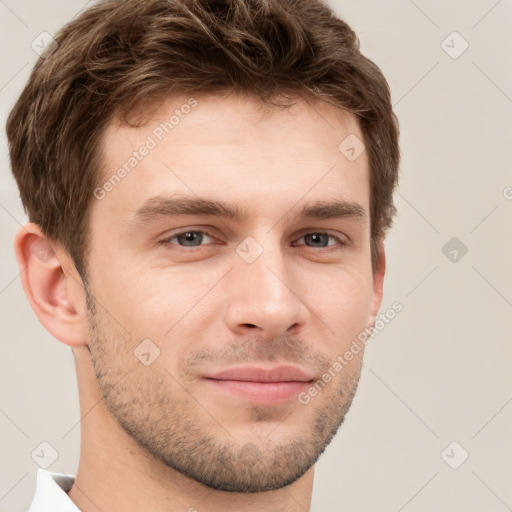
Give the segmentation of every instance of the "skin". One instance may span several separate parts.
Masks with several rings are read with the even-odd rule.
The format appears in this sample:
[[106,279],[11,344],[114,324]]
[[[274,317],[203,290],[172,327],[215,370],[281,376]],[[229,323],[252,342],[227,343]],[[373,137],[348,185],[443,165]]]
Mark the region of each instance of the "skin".
[[[197,97],[198,104],[133,170],[102,199],[94,199],[90,215],[91,249],[87,256],[88,284],[86,290],[69,256],[59,244],[46,239],[37,225],[28,222],[17,234],[15,245],[24,290],[41,323],[57,339],[73,348],[79,389],[81,417],[81,458],[75,482],[68,495],[82,511],[302,511],[310,509],[315,462],[343,421],[356,390],[362,364],[363,350],[305,406],[295,397],[280,403],[259,403],[215,387],[204,375],[242,364],[268,368],[287,363],[300,368],[316,381],[366,326],[373,324],[380,308],[385,265],[383,245],[375,274],[371,267],[369,205],[369,166],[366,153],[350,162],[337,148],[350,133],[364,139],[355,116],[317,100],[300,98],[290,110],[264,109],[255,99],[233,95]],[[152,130],[188,99],[174,98],[161,104],[142,127],[132,128],[113,121],[104,135],[101,149],[106,180],[146,141]],[[240,221],[205,215],[160,216],[144,223],[137,222],[135,212],[152,196],[176,194],[233,202],[247,210],[248,218]],[[335,199],[354,202],[365,210],[366,216],[295,221],[292,216],[307,203]],[[250,264],[236,251],[248,236],[258,242],[261,254]],[[151,340],[148,351],[159,356],[146,366],[133,354],[145,338]],[[172,234],[204,229],[209,235],[186,240]],[[320,239],[305,235],[326,233],[344,238],[344,246],[331,237]],[[44,259],[36,256],[43,247],[49,251]]]

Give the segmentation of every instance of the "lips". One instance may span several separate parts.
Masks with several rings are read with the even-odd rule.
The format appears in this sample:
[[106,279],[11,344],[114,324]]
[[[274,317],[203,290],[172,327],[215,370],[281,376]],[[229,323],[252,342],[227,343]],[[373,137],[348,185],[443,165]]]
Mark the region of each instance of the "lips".
[[206,378],[217,380],[245,381],[248,382],[273,383],[282,382],[309,382],[313,380],[313,377],[296,367],[290,366],[281,366],[270,369],[255,367],[243,367],[227,369],[211,375],[206,376]]
[[276,404],[291,400],[311,384],[314,379],[313,376],[294,366],[285,365],[268,369],[259,367],[243,367],[231,368],[204,376],[207,383],[212,386],[218,391],[227,393],[252,402],[268,404]]

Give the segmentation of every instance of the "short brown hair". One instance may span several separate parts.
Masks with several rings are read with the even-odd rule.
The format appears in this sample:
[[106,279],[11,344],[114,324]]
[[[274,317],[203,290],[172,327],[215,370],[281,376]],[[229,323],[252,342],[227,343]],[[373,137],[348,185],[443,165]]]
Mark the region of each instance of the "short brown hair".
[[389,87],[379,68],[359,52],[359,41],[351,28],[319,0],[103,0],[63,27],[56,37],[56,45],[38,60],[27,84],[8,118],[7,125],[11,164],[29,220],[38,224],[49,239],[60,243],[72,258],[80,275],[86,281],[86,255],[90,240],[88,221],[94,190],[100,182],[99,144],[107,124],[118,116],[129,124],[128,116],[147,99],[160,99],[173,94],[217,94],[234,91],[254,96],[269,104],[282,95],[313,96],[355,114],[359,119],[370,161],[370,210],[372,261],[374,270],[378,257],[378,242],[383,239],[395,213],[392,196],[398,181],[399,150],[397,120],[392,110]]

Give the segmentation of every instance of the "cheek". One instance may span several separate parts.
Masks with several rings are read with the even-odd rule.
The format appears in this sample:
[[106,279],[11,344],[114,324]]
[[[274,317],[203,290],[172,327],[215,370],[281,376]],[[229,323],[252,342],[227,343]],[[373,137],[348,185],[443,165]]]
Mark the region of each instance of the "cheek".
[[[222,292],[230,265],[220,265],[217,261],[191,263],[187,265],[162,267],[149,266],[144,262],[106,259],[104,253],[99,261],[103,261],[105,265],[96,265],[91,281],[94,285],[94,294],[101,306],[120,324],[137,339],[151,338],[160,339],[179,331],[204,327],[213,317],[217,318],[224,301],[217,297],[227,295]],[[298,267],[290,267],[289,285],[312,312],[307,328],[318,325],[320,330],[325,323],[327,335],[335,336],[337,342],[356,336],[369,322],[373,288],[371,269],[360,262],[365,258],[358,258],[359,262],[345,263],[341,266],[309,262]]]
[[208,300],[208,295],[215,296],[215,288],[226,272],[224,268],[200,269],[192,264],[188,267],[150,268],[139,266],[135,263],[108,269],[104,268],[98,273],[100,285],[97,298],[119,323],[135,336],[162,338],[175,327],[182,328],[198,317],[205,315],[205,307],[212,308],[212,302]]
[[356,272],[344,271],[333,275],[326,281],[319,283],[315,286],[315,291],[310,300],[313,309],[334,334],[336,344],[349,342],[366,328],[370,320],[373,295],[373,283],[370,275],[365,272]]

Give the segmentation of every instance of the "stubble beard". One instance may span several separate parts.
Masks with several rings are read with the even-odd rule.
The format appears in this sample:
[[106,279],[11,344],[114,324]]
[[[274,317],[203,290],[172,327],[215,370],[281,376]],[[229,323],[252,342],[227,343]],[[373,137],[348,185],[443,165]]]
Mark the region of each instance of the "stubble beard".
[[[145,367],[133,355],[133,339],[105,315],[100,319],[90,295],[87,300],[89,336],[89,349],[96,379],[106,407],[114,419],[138,444],[144,451],[174,470],[215,490],[243,493],[257,493],[276,490],[289,485],[300,478],[312,467],[329,444],[343,422],[356,392],[359,379],[360,367],[349,374],[350,379],[340,375],[326,387],[314,401],[296,407],[313,408],[314,414],[308,419],[309,427],[300,428],[301,433],[277,442],[272,436],[281,426],[273,427],[267,436],[255,443],[238,439],[206,412],[207,404],[201,404],[200,397],[189,396],[165,369],[158,365]],[[251,405],[248,412],[254,422],[265,422],[275,414],[272,406]],[[180,392],[173,397],[172,387]],[[285,417],[282,426],[289,428]],[[296,418],[301,418],[299,409]]]

